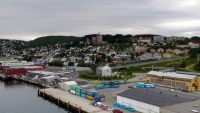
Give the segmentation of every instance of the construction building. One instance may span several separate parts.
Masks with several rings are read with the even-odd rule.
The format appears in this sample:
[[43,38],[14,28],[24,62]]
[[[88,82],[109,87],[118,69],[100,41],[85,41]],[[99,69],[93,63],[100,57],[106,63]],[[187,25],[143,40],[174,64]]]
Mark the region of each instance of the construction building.
[[146,82],[151,83],[153,84],[167,87],[181,90],[186,91],[196,91],[200,90],[200,74],[196,73],[183,72],[177,71],[167,70],[169,71],[151,71],[147,73],[146,78]]

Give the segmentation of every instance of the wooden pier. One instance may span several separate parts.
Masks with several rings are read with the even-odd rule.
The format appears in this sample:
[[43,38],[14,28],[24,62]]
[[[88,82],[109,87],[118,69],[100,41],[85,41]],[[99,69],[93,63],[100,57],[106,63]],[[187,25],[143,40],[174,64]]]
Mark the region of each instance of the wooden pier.
[[37,82],[30,80],[23,79],[19,78],[13,78],[13,80],[19,81],[30,84],[36,86],[40,87],[41,88],[52,88],[52,86],[51,86]]
[[46,88],[48,89],[39,89],[38,91],[38,95],[64,108],[70,110],[68,111],[73,111],[73,113],[113,113],[110,111],[101,110],[100,108],[90,105],[91,101],[83,98],[76,95],[73,95],[65,91],[58,89],[50,88]]

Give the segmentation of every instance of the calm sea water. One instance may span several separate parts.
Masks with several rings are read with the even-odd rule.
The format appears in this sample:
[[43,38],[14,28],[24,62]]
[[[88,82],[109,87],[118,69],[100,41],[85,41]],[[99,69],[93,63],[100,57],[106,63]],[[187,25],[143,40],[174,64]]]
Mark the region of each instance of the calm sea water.
[[69,113],[69,112],[62,108],[61,108],[54,104],[40,97],[38,97],[37,93],[38,87],[33,86],[25,83],[16,81],[4,82],[0,81],[0,113]]

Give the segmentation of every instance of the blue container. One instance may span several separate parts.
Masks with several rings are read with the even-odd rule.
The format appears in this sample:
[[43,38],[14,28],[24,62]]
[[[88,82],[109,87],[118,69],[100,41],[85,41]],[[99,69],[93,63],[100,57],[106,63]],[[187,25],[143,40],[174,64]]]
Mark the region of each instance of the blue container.
[[90,95],[94,97],[99,94],[95,91],[89,90],[87,90],[87,95]]
[[95,100],[94,98],[95,102],[101,102],[101,98],[95,98]]
[[146,84],[146,86],[144,87],[149,88],[155,88],[155,85],[151,84]]
[[97,84],[96,89],[104,89],[104,86],[102,85],[98,85]]
[[86,94],[81,93],[80,97],[81,96],[83,98],[87,98]]
[[120,84],[119,81],[114,81],[110,82],[110,85],[119,85]]
[[127,108],[126,106],[121,104],[120,107],[120,108],[124,109],[128,109]]
[[119,88],[119,85],[111,85],[110,88]]
[[142,82],[138,82],[136,85],[137,87],[144,88],[146,87],[146,84]]
[[134,112],[136,110],[134,108],[129,106],[129,107],[126,108],[126,110],[130,112]]
[[103,95],[98,95],[94,97],[94,100],[97,102],[101,102],[105,100],[105,96]]
[[87,94],[87,90],[83,89],[82,88],[81,93],[86,94]]
[[121,105],[119,103],[115,102],[111,103],[113,104],[113,106],[119,107]]
[[104,88],[110,88],[110,85],[103,85]]
[[110,82],[104,82],[101,84],[106,85],[110,85]]
[[124,84],[127,84],[129,82],[126,80],[124,80]]

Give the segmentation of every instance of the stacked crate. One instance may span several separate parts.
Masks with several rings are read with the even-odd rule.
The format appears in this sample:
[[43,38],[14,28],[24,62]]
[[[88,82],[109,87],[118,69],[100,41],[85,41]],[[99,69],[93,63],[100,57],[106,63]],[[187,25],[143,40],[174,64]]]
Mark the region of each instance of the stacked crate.
[[81,88],[80,87],[76,87],[75,89],[75,93],[77,96],[81,96]]
[[83,98],[85,98],[89,100],[94,100],[97,95],[98,97],[98,92],[94,90],[88,90],[79,88],[81,87],[75,86],[71,86],[70,89],[70,93],[74,94],[75,95],[79,96]]
[[119,81],[113,81],[111,82],[110,83],[110,88],[119,88]]
[[81,95],[80,96],[84,98],[87,98],[87,90],[83,89],[81,91]]
[[92,100],[94,100],[95,96],[99,95],[98,94],[96,91],[88,90],[87,93],[87,99]]

